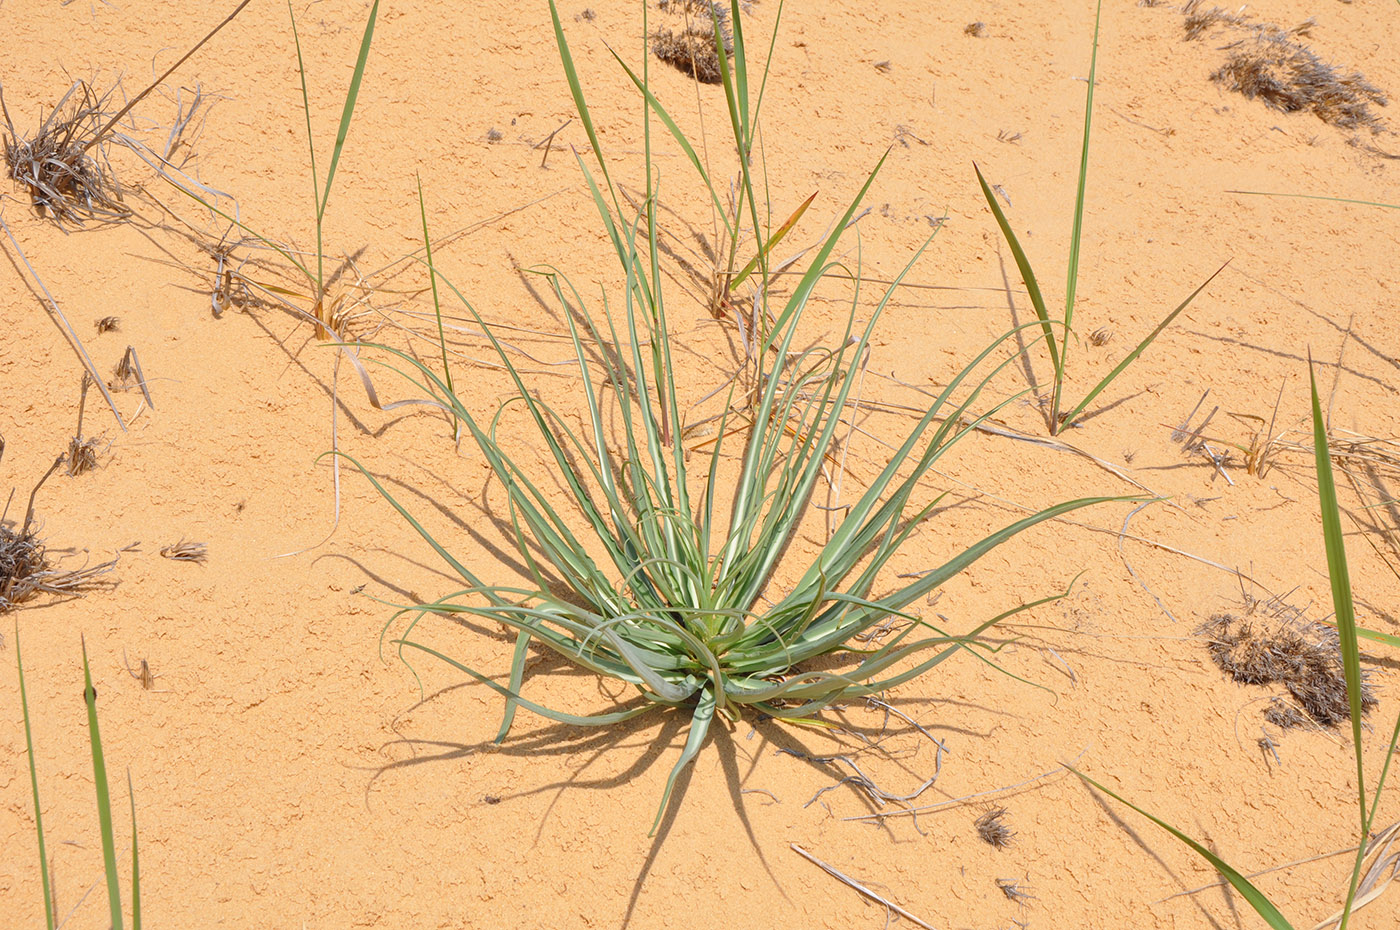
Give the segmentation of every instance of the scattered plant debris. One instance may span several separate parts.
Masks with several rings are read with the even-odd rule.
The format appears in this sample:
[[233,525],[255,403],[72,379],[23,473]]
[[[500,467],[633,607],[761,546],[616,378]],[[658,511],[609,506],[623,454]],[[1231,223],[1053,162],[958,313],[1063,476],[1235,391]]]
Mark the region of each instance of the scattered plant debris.
[[76,436],[71,438],[65,457],[66,461],[67,473],[71,476],[80,475],[97,467],[97,446],[99,442],[99,437],[93,437],[83,440]]
[[205,543],[199,542],[187,542],[183,540],[179,542],[165,547],[159,551],[162,556],[169,559],[180,561],[203,563],[207,560],[207,547]]
[[981,37],[985,36],[985,23],[980,21],[967,24],[963,31],[965,35],[973,37]]
[[1307,718],[1296,705],[1285,703],[1281,698],[1276,697],[1271,699],[1263,714],[1265,720],[1284,730],[1300,727],[1307,723]]
[[665,27],[660,28],[652,35],[652,51],[660,59],[703,83],[718,84],[723,80],[714,33],[717,22],[725,55],[733,54],[732,31],[728,21],[729,9],[715,0],[659,0],[658,6],[662,11],[685,16],[685,26],[678,31]]
[[96,327],[99,334],[118,331],[120,327],[120,319],[116,316],[109,316],[99,319],[96,323]]
[[[1350,719],[1346,684],[1337,632],[1331,627],[1303,620],[1299,612],[1290,608],[1281,608],[1267,615],[1243,618],[1227,613],[1213,615],[1197,632],[1208,638],[1208,649],[1215,663],[1236,681],[1247,684],[1282,683],[1312,719],[1323,725],[1334,725]],[[1364,668],[1361,685],[1363,711],[1378,704]],[[1279,727],[1285,725],[1270,717]]]
[[85,402],[90,381],[89,375],[85,371],[82,377],[77,425],[75,435],[70,438],[66,454],[67,472],[69,476],[76,476],[97,468],[97,453],[98,437],[92,437],[86,440],[82,439],[82,430]]
[[125,649],[123,649],[123,662],[129,674],[140,683],[144,690],[153,690],[154,681],[157,676],[152,673],[147,659],[143,658],[139,661],[138,667],[134,669],[127,659]]
[[1002,819],[1007,812],[1005,807],[995,807],[980,816],[974,824],[979,837],[985,842],[999,850],[1005,849],[1010,845],[1015,834]]
[[1018,143],[1023,137],[1023,133],[1019,132],[1013,132],[1009,130],[999,130],[997,137],[997,141],[1007,143]]
[[1036,900],[1034,896],[1020,887],[1020,881],[1007,879],[997,878],[995,882],[997,886],[1009,900],[1023,905],[1026,900]]

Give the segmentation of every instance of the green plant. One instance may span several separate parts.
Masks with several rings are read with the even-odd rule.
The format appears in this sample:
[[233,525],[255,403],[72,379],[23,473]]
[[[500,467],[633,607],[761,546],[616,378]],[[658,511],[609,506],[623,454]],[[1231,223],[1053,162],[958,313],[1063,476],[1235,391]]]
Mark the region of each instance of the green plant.
[[1083,140],[1069,252],[1064,311],[1058,319],[1052,320],[1039,284],[1028,258],[999,203],[996,195],[979,168],[974,167],[983,194],[1011,251],[1042,329],[1052,368],[1052,381],[1048,426],[1051,436],[1074,424],[1085,412],[1089,404],[1144,352],[1160,333],[1176,319],[1223,269],[1219,269],[1174,309],[1106,376],[1067,412],[1062,412],[1063,392],[1077,290],[1086,184],[1089,156],[1101,4],[1098,0],[1087,92]]
[[[1357,892],[1364,860],[1380,846],[1380,837],[1373,841],[1371,835],[1384,786],[1400,735],[1399,714],[1373,794],[1368,799],[1361,732],[1362,703],[1360,658],[1358,638],[1363,633],[1357,626],[1328,438],[1312,365],[1309,357],[1314,446],[1325,546],[1343,669],[1346,681],[1356,768],[1359,815],[1359,842],[1343,908],[1319,927],[1335,923],[1344,930],[1357,903]],[[1273,903],[1244,876],[1203,845],[1084,774],[1070,768],[1084,781],[1151,820],[1201,855],[1244,897],[1253,909],[1275,930],[1294,930],[1292,926]],[[1373,634],[1367,638],[1379,639],[1384,634]]]
[[294,11],[289,0],[288,5],[297,57],[306,129],[313,197],[316,243],[314,272],[292,249],[264,235],[220,208],[208,198],[165,173],[160,176],[181,192],[273,251],[297,270],[306,280],[312,292],[309,296],[287,288],[243,279],[265,292],[280,298],[287,297],[311,301],[309,310],[289,303],[289,308],[316,324],[318,338],[327,339],[333,332],[338,334],[337,314],[344,295],[328,301],[325,265],[324,220],[337,169],[348,134],[372,43],[380,0],[375,0],[366,21],[355,64],[347,90],[330,162],[323,183],[317,165],[306,71]]
[[[89,738],[99,817],[99,824],[110,915],[110,926],[116,930],[124,927],[109,787],[96,710],[96,692],[93,685],[84,641],[82,646],[85,684],[84,697],[87,709]],[[33,742],[17,623],[15,639],[20,692],[33,799],[47,930],[54,930],[58,923],[54,908],[49,876]],[[129,770],[127,776],[132,822],[132,930],[141,930],[140,878],[134,793]]]
[[[657,708],[674,708],[691,717],[686,744],[668,778],[653,831],[664,813],[678,776],[699,752],[716,714],[735,718],[746,708],[781,720],[808,721],[831,703],[881,692],[930,670],[962,648],[988,661],[978,635],[1032,603],[1016,607],[961,634],[946,633],[907,608],[1002,542],[1042,521],[1104,499],[1077,500],[1054,506],[1000,530],[889,593],[874,593],[886,567],[942,498],[919,507],[910,502],[937,460],[982,420],[972,407],[992,376],[1015,360],[1011,354],[980,380],[973,376],[1013,334],[1004,335],[959,373],[923,415],[800,575],[776,574],[801,525],[854,396],[873,329],[896,287],[931,240],[923,244],[859,327],[855,299],[835,346],[795,348],[810,295],[833,263],[831,253],[875,177],[873,171],[781,307],[756,306],[754,321],[766,321],[750,356],[757,375],[748,411],[725,410],[702,470],[693,470],[677,430],[681,414],[663,293],[651,160],[650,115],[657,114],[709,184],[693,148],[650,91],[645,68],[637,82],[646,102],[647,189],[635,212],[622,211],[556,9],[551,3],[556,39],[568,82],[604,182],[578,156],[579,165],[625,277],[625,308],[615,310],[604,292],[602,322],[589,315],[582,297],[557,270],[538,269],[562,307],[579,367],[583,430],[531,390],[486,321],[440,271],[432,269],[486,332],[517,392],[490,420],[479,420],[433,368],[402,351],[380,347],[466,428],[507,496],[511,536],[531,580],[525,585],[487,583],[467,568],[361,465],[361,472],[467,585],[438,600],[400,611],[413,617],[395,644],[434,656],[507,698],[499,739],[506,737],[517,705],[568,724],[608,726]],[[521,693],[528,646],[534,641],[579,667],[637,688],[638,696],[618,709],[585,717],[541,705]],[[518,631],[509,680],[505,685],[410,636],[427,614],[490,617]],[[733,4],[734,60],[720,56],[733,136],[740,154],[754,133],[737,0]],[[551,480],[566,489],[568,507],[558,506],[506,445],[520,425],[502,426],[518,410],[544,445]],[[881,645],[863,646],[852,638],[893,617],[908,624]],[[747,157],[739,168],[756,230],[760,228]],[[748,437],[739,453],[726,455],[725,437],[737,431]],[[767,248],[759,250],[759,268],[766,277]],[[747,427],[730,429],[730,419],[745,419]]]

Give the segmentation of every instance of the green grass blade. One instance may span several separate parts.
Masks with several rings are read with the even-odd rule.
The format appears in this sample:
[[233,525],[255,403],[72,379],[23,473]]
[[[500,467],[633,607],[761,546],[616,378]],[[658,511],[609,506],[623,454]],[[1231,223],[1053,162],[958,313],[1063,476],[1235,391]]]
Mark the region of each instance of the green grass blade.
[[1364,773],[1361,737],[1362,711],[1359,648],[1354,609],[1339,509],[1325,424],[1310,359],[1310,378],[1315,454],[1321,511],[1329,574],[1333,598],[1335,624],[1338,630],[1343,668],[1346,680],[1357,766],[1358,786],[1362,793],[1362,824],[1365,819]]
[[27,703],[27,694],[21,655],[18,625],[16,620],[15,631],[16,657],[19,680],[19,685],[31,781],[39,853],[45,916],[47,930],[54,930],[55,920],[52,896],[52,890],[50,886],[44,834],[30,719]]
[[1333,599],[1335,623],[1338,631],[1341,657],[1346,682],[1356,761],[1361,842],[1350,883],[1339,930],[1345,930],[1352,906],[1363,860],[1369,824],[1362,739],[1362,704],[1360,659],[1354,607],[1345,550],[1341,518],[1331,463],[1330,448],[1310,354],[1309,368],[1316,468],[1325,545]]
[[1207,848],[1169,824],[1159,819],[1066,763],[1064,767],[1092,786],[1145,817],[1183,842],[1208,861],[1246,900],[1259,916],[1265,920],[1274,930],[1293,930],[1292,926],[1265,895],[1254,886],[1240,873]]
[[702,747],[716,708],[716,699],[712,685],[708,686],[701,693],[696,705],[686,742],[680,757],[669,774],[658,810],[649,836],[654,836],[660,824],[671,798],[675,783],[679,775],[694,759]]
[[[528,648],[531,636],[526,630],[518,630],[514,648],[509,683],[509,691],[518,694],[522,686],[525,663],[528,656]],[[512,697],[508,698],[501,725],[495,739],[496,744],[503,743],[512,726],[518,702]]]
[[318,225],[324,215],[338,165],[351,123],[371,45],[379,6],[379,0],[375,0],[367,20],[350,85],[345,99],[332,157],[325,180],[324,189],[320,197],[317,214]]
[[[1400,648],[1400,636],[1391,635],[1370,629],[1357,626],[1355,630],[1357,637],[1393,647]],[[1334,626],[1337,624],[1325,620],[1321,622]]]
[[1245,195],[1270,197],[1304,199],[1368,206],[1389,209],[1400,209],[1400,205],[1366,200],[1307,194],[1251,191],[1239,190],[1227,190],[1226,193]]
[[303,54],[299,39],[299,33],[291,0],[288,0],[288,5],[298,62],[298,69],[303,99],[303,111],[306,124],[307,141],[313,187],[313,198],[319,219],[321,212],[321,199],[319,189],[319,173],[317,168],[310,112],[309,92]]
[[[1102,0],[1098,0],[1089,73],[1080,168],[1078,178],[1068,263],[1063,338],[1061,358],[1067,354],[1069,334],[1071,330],[1080,258],[1084,207],[1095,87],[1097,54],[1101,15]],[[1058,405],[1054,406],[1054,413],[1058,415]]]
[[1080,416],[1090,403],[1142,354],[1161,332],[1165,330],[1224,269],[1229,263],[1225,263],[1158,324],[1156,328],[1144,338],[1134,350],[1130,353],[1103,379],[1095,386],[1073,410],[1063,416],[1062,425],[1067,428]]
[[725,227],[726,234],[732,236],[734,232],[727,213],[722,204],[706,169],[688,139],[669,113],[651,91],[643,79],[636,74],[611,47],[609,50],[640,92],[652,110],[662,121],[700,176],[710,194],[713,206]]
[[124,930],[123,913],[121,905],[109,787],[101,742],[96,709],[96,692],[93,684],[84,640],[82,648],[85,680],[84,698],[87,708],[90,744],[97,799],[99,821],[112,930]]
[[576,726],[611,726],[655,709],[659,705],[648,703],[625,710],[588,716],[575,715],[557,711],[523,697],[488,677],[432,648],[412,641],[394,639],[395,644],[419,650],[432,656],[468,675],[492,690],[508,698],[512,698],[520,705],[547,719]]
[[[424,242],[425,255],[431,286],[433,301],[439,333],[439,340],[444,372],[444,380],[449,394],[455,394],[445,342],[445,336],[435,268],[429,232],[422,186],[421,177],[417,177],[417,187]],[[454,432],[457,425],[457,419],[454,410]]]
[[[739,0],[731,0],[731,12],[730,19],[733,38],[733,63],[734,87],[742,128],[742,156],[747,157],[753,142],[750,117],[747,64],[740,5]],[[717,53],[722,60],[725,54],[718,26],[718,17],[714,16],[714,24]]]
[[1010,248],[1037,317],[1041,322],[1045,337],[1045,342],[1051,357],[1054,381],[1057,385],[1063,380],[1063,370],[1057,345],[1057,340],[1039,284],[1027,256],[999,204],[996,196],[977,165],[973,165],[985,198],[991,209],[1005,240]]
[[556,43],[575,106],[590,142],[591,147],[610,188],[611,183],[591,115],[585,100],[575,65],[562,26],[554,0],[549,0],[549,6],[555,33]]
[[141,930],[142,921],[141,913],[140,877],[137,832],[136,811],[134,801],[134,792],[129,767],[127,771],[128,790],[130,802],[132,829],[132,891],[133,903],[132,922],[133,930]]

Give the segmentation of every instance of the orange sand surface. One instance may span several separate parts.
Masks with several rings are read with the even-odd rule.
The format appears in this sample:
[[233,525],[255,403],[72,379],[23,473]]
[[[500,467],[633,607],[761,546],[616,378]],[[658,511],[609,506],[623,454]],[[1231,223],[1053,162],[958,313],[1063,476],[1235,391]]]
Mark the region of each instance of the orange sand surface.
[[[146,927],[885,927],[888,913],[792,851],[793,843],[937,928],[1262,927],[1241,900],[1219,887],[1208,863],[1147,821],[1058,768],[1067,761],[1192,835],[1245,873],[1340,850],[1356,842],[1355,766],[1347,728],[1278,730],[1259,716],[1276,687],[1236,685],[1216,668],[1195,630],[1206,618],[1276,596],[1320,620],[1332,612],[1310,443],[1306,358],[1312,353],[1335,435],[1392,438],[1400,432],[1400,326],[1390,273],[1400,246],[1392,211],[1230,191],[1279,191],[1400,203],[1395,115],[1380,107],[1382,131],[1346,129],[1245,99],[1209,79],[1237,37],[1223,31],[1187,43],[1180,8],[1112,0],[1103,11],[1079,294],[1066,393],[1077,400],[1225,261],[1227,268],[1061,439],[1086,455],[1005,435],[1046,436],[1045,414],[1028,393],[942,459],[924,498],[951,492],[894,563],[900,573],[926,569],[1032,509],[1091,495],[1162,496],[1153,506],[1112,502],[1031,529],[954,578],[922,612],[958,631],[1075,583],[1069,595],[989,630],[999,670],[964,653],[885,697],[920,728],[858,700],[825,713],[829,731],[749,717],[717,723],[655,839],[646,835],[684,736],[684,715],[657,712],[608,729],[573,729],[524,712],[498,748],[501,697],[430,658],[407,667],[379,637],[396,609],[461,587],[434,552],[353,467],[340,470],[339,523],[329,448],[355,456],[466,565],[489,580],[520,579],[503,496],[478,450],[426,407],[377,410],[307,316],[266,300],[210,309],[227,224],[173,189],[125,148],[109,149],[135,215],[128,222],[62,230],[4,181],[3,219],[104,375],[134,345],[151,393],[115,392],[127,432],[91,390],[83,428],[100,437],[98,469],[72,478],[61,468],[38,493],[35,516],[53,559],[69,569],[121,556],[106,585],[74,600],[41,594],[0,620],[0,925],[44,925],[14,645],[19,625],[57,907],[71,929],[107,926],[79,650],[85,636],[114,786],[119,859],[129,869],[126,771],[135,787]],[[997,186],[1053,306],[1062,306],[1093,24],[1093,5],[991,0],[960,4],[806,0],[785,5],[763,104],[762,154],[777,221],[818,192],[778,257],[817,242],[889,148],[863,216],[836,253],[873,280],[893,277],[945,216],[941,230],[886,311],[871,352],[867,398],[915,408],[996,337],[1033,317],[1019,273],[974,178],[974,160]],[[423,244],[415,180],[420,178],[438,266],[512,346],[539,394],[568,404],[579,384],[563,317],[530,266],[559,268],[595,308],[623,293],[617,263],[571,149],[590,159],[587,137],[575,115],[545,4],[384,2],[323,237],[342,303],[342,334],[413,349],[430,362],[438,351],[424,268],[401,260]],[[304,113],[288,9],[257,0],[133,112],[125,130],[160,151],[182,87],[213,103],[178,154],[187,174],[230,197],[248,227],[308,254],[317,248]],[[77,78],[134,95],[228,11],[189,3],[0,1],[4,100],[19,133],[30,132]],[[82,366],[8,238],[0,242],[0,493],[16,488],[9,521],[74,432]],[[738,331],[706,310],[715,219],[690,167],[655,123],[671,325],[684,409],[724,386],[737,365]],[[642,183],[642,103],[608,47],[639,68],[644,43],[638,2],[561,0],[560,13],[612,170],[634,192]],[[1387,92],[1400,92],[1400,8],[1377,0],[1265,0],[1247,12],[1288,28],[1315,16],[1308,47]],[[1357,470],[1340,484],[1361,625],[1400,634],[1400,576],[1393,472]],[[326,166],[369,3],[329,0],[296,7],[320,172]],[[651,84],[727,185],[734,166],[723,92],[652,60]],[[1334,855],[1256,880],[1300,928],[1340,908],[1352,859]],[[448,340],[459,395],[484,418],[515,391],[471,319],[451,301]],[[1256,478],[1236,450],[1222,473],[1171,436],[1209,389],[1211,449],[1246,448],[1280,393],[1273,469]],[[573,713],[602,712],[629,694],[543,654],[531,660],[528,696]],[[464,664],[505,676],[513,637],[490,623],[469,629],[429,617],[423,635]],[[1399,704],[1394,650],[1362,643],[1380,704],[1367,719],[1368,782],[1375,781]],[[845,778],[850,769],[793,755],[848,756],[889,794],[912,793],[942,765],[917,807],[976,796],[911,817],[850,821],[882,809]],[[872,413],[850,444],[848,483],[872,476],[910,425],[907,413]],[[246,241],[227,260],[250,279],[306,293],[285,260]],[[779,3],[754,0],[743,21],[758,71]],[[830,338],[849,309],[850,284],[832,281],[813,327]],[[1400,897],[1392,891],[1356,914],[1352,928],[1394,928]],[[1016,835],[1004,850],[982,842],[973,822],[995,806]],[[371,367],[382,401],[417,395],[391,371]],[[988,391],[1000,399],[1032,386],[1018,361]],[[208,545],[204,564],[160,556],[181,539]],[[822,537],[818,516],[793,545],[810,556]],[[1026,353],[1042,396],[1049,362],[1035,346]],[[1386,794],[1376,824],[1400,820],[1400,800]]]

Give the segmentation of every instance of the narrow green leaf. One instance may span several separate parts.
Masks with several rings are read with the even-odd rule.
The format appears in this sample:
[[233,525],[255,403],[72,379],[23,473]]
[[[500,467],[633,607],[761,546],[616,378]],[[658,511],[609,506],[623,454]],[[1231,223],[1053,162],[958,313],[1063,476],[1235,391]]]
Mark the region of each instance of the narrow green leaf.
[[1388,209],[1400,209],[1400,205],[1373,201],[1327,196],[1292,193],[1264,192],[1239,190],[1227,190],[1226,193],[1256,196],[1303,199],[1369,206]]
[[1333,597],[1335,624],[1338,630],[1342,662],[1346,680],[1362,809],[1362,823],[1364,829],[1365,811],[1364,771],[1361,736],[1362,710],[1359,649],[1354,608],[1339,508],[1331,463],[1329,443],[1313,370],[1309,358],[1315,458],[1328,569]]
[[332,157],[325,180],[324,189],[319,201],[317,219],[319,224],[325,212],[336,171],[349,130],[372,42],[379,4],[379,0],[375,0],[367,20],[351,81],[344,104]]
[[[1102,0],[1098,0],[1088,81],[1083,138],[1070,244],[1067,277],[1063,340],[1061,356],[1067,355],[1069,333],[1072,326],[1081,248],[1083,217],[1085,197],[1096,74],[1097,53],[1101,16]],[[1058,405],[1054,405],[1054,413],[1058,415]]]
[[[518,694],[522,686],[525,662],[528,657],[528,648],[531,637],[526,630],[518,630],[514,648],[508,688],[512,692]],[[495,739],[496,744],[503,743],[513,723],[518,702],[511,696],[507,701],[501,725]]]
[[142,919],[141,914],[140,874],[139,865],[136,812],[134,800],[134,792],[129,767],[127,773],[128,789],[131,813],[132,833],[132,889],[133,905],[132,920],[133,930],[141,930]]
[[1228,260],[1201,285],[1159,323],[1157,327],[1150,333],[1103,379],[1092,389],[1076,407],[1062,418],[1062,426],[1067,427],[1073,423],[1093,400],[1145,351],[1158,335],[1174,321],[1229,263]]
[[[421,177],[417,177],[417,187],[424,242],[425,255],[431,286],[433,301],[439,333],[439,339],[445,383],[449,394],[455,395],[445,342],[445,335],[429,230],[426,215],[426,209],[421,181]],[[454,410],[454,431],[457,427],[457,419]]]
[[1343,669],[1346,682],[1356,762],[1361,841],[1342,914],[1340,930],[1345,930],[1356,893],[1369,825],[1362,739],[1362,701],[1360,659],[1354,608],[1339,508],[1331,462],[1329,441],[1309,351],[1309,368],[1315,456],[1324,539]]
[[1209,862],[1245,899],[1260,917],[1264,919],[1274,930],[1293,930],[1292,926],[1267,897],[1254,886],[1249,880],[1210,850],[1169,824],[1144,810],[1066,763],[1064,767],[1092,786],[1145,817],[1180,840]]
[[15,629],[16,659],[19,679],[19,685],[26,741],[26,748],[29,765],[37,835],[46,924],[47,930],[54,930],[55,918],[52,895],[50,884],[37,776],[37,770],[32,737],[31,724],[27,703],[27,696],[21,652],[18,625],[16,620]]
[[1057,346],[1057,340],[1039,284],[1027,256],[999,204],[996,196],[977,165],[973,165],[985,198],[1012,253],[1036,315],[1042,325],[1046,345],[1051,357],[1054,381],[1057,385],[1063,380],[1063,371]]
[[549,0],[550,11],[554,28],[557,47],[574,102],[596,158],[606,177],[607,170],[595,128],[582,89],[576,68],[562,26],[554,0]]
[[694,759],[702,747],[716,708],[716,699],[713,686],[707,686],[700,694],[692,719],[686,742],[680,757],[669,774],[658,810],[649,836],[654,836],[659,827],[668,805],[678,776]]
[[96,706],[96,692],[93,685],[84,639],[82,646],[85,682],[84,698],[87,708],[89,735],[97,800],[100,830],[112,930],[123,930],[124,925],[116,858],[110,794],[100,736]]

